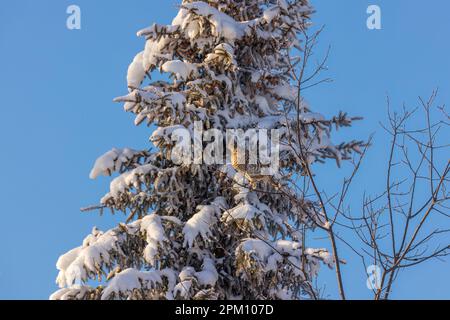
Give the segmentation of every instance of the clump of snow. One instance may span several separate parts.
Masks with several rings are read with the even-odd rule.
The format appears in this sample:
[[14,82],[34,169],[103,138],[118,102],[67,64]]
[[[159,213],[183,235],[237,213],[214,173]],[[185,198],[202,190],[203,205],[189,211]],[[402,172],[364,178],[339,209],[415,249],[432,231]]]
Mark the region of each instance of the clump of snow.
[[84,271],[82,265],[81,267],[77,265],[72,267],[72,263],[76,260],[83,248],[81,246],[71,250],[64,255],[60,256],[56,264],[57,269],[60,270],[56,281],[60,288],[64,287],[67,283],[71,285],[78,279],[80,279],[84,275],[80,272]]
[[240,245],[237,250],[241,250],[247,253],[253,253],[257,255],[260,259],[265,260],[273,253],[273,251],[271,247],[263,241],[258,239],[248,239],[243,241]]
[[275,244],[276,249],[281,253],[287,253],[291,255],[298,255],[299,251],[300,249],[301,251],[301,245],[300,243],[286,240],[277,240]]
[[[290,266],[296,275],[303,277],[303,273],[300,269],[301,258],[303,254],[308,258],[311,270],[310,272],[314,275],[317,273],[320,261],[330,267],[333,267],[333,259],[331,254],[325,249],[316,249],[308,248],[303,252],[301,243],[287,240],[280,240],[273,242],[256,239],[246,239],[236,248],[236,255],[242,252],[263,264],[265,272],[273,271],[276,272],[280,266]],[[289,264],[283,263],[285,258],[288,258]]]
[[305,254],[310,255],[308,256],[314,257],[320,260],[330,268],[333,268],[334,264],[334,259],[332,254],[327,250],[323,248],[321,249],[308,248],[306,249],[305,250]]
[[266,115],[270,115],[274,113],[274,110],[272,110],[266,97],[258,95],[257,97],[256,95],[254,100],[261,112]]
[[181,282],[176,285],[173,291],[173,296],[176,297],[178,296],[182,298],[183,299],[189,299],[190,297],[190,292],[192,285],[192,280],[186,280]]
[[238,66],[237,62],[234,55],[234,48],[230,45],[225,43],[221,43],[215,47],[213,52],[208,54],[204,62],[207,64],[210,64],[218,66],[226,67],[226,69],[236,70]]
[[90,178],[95,179],[101,175],[105,176],[109,176],[113,173],[119,170],[123,164],[128,162],[135,156],[141,152],[127,148],[123,149],[118,149],[114,148],[103,155],[97,159],[90,173]]
[[152,164],[148,164],[144,165],[138,167],[119,176],[113,180],[110,184],[110,192],[102,199],[102,203],[107,199],[111,197],[118,197],[120,193],[124,192],[128,187],[136,185],[141,182],[139,178],[147,174],[151,171],[156,169]]
[[184,30],[188,30],[191,37],[193,38],[198,35],[200,26],[198,23],[192,22],[190,10],[194,11],[196,15],[207,17],[214,27],[214,35],[218,37],[222,37],[231,42],[241,38],[246,34],[247,28],[247,24],[238,22],[231,17],[210,6],[206,2],[198,1],[196,2],[184,4],[175,18],[172,23],[173,26],[180,26]]
[[193,74],[197,74],[197,69],[196,65],[188,62],[184,62],[180,60],[171,60],[173,61],[168,61],[163,64],[161,68],[164,72],[172,73],[178,80],[186,80]]
[[172,33],[177,31],[178,27],[176,26],[171,26],[161,25],[154,23],[153,25],[147,28],[142,29],[137,32],[137,36],[140,37],[144,36],[153,39],[158,37],[158,36],[161,32],[168,33]]
[[88,292],[92,289],[90,286],[78,285],[74,285],[68,288],[63,288],[59,290],[52,294],[49,298],[49,300],[79,300],[83,299]]
[[273,87],[269,89],[272,93],[274,96],[290,101],[296,101],[297,99],[297,93],[296,89],[287,82],[285,82]]
[[166,297],[169,301],[174,299],[173,295],[173,291],[176,284],[176,273],[174,269],[170,268],[166,268],[159,271],[160,276],[166,279],[167,281],[167,286]]
[[255,207],[247,203],[243,203],[231,209],[224,212],[222,216],[222,220],[226,223],[230,223],[237,220],[244,220],[253,223],[253,219],[258,219],[262,225],[264,222],[264,218],[265,214],[261,211]]
[[274,6],[269,8],[264,11],[263,16],[267,23],[271,23],[280,13],[280,9],[278,6]]
[[201,206],[197,207],[198,212],[191,217],[186,223],[183,229],[184,239],[184,246],[192,247],[197,236],[200,235],[204,241],[207,239],[211,232],[211,227],[216,223],[221,212],[226,207],[226,203],[224,198],[220,197],[214,200],[214,202],[209,205]]
[[202,271],[198,272],[195,273],[195,277],[196,277],[199,284],[203,286],[211,286],[211,287],[215,286],[215,285],[218,280],[218,273],[213,260],[209,258],[204,258],[203,262]]
[[60,270],[57,279],[57,283],[61,288],[65,286],[70,286],[78,282],[83,282],[87,280],[89,273],[98,273],[102,265],[106,265],[107,266],[112,264],[112,259],[110,252],[120,250],[119,245],[121,240],[114,229],[102,234],[95,227],[91,235],[87,237],[82,247],[76,248],[63,255],[58,259],[57,266],[58,270]]
[[184,106],[186,103],[186,96],[180,93],[174,92],[167,95],[168,99],[169,97],[170,104],[171,106],[180,107]]
[[173,125],[175,126],[162,127],[158,127],[152,134],[149,140],[156,144],[159,140],[169,143],[172,141],[172,135],[174,131],[179,130],[183,130],[187,129],[184,126],[180,125]]
[[224,52],[228,54],[230,56],[234,56],[235,51],[233,47],[230,44],[226,43],[222,43],[218,45],[217,45],[214,50],[216,53],[220,52]]
[[192,267],[188,266],[186,267],[184,267],[178,276],[179,278],[182,282],[188,280],[192,279],[194,275],[195,271],[196,270]]
[[171,60],[174,54],[169,53],[165,53],[164,49],[170,41],[170,40],[167,36],[163,36],[159,40],[155,40],[151,39],[146,41],[143,57],[143,65],[145,70],[149,70],[153,68],[158,65],[160,60],[164,59],[165,60]]
[[144,50],[136,55],[133,61],[130,65],[128,69],[127,78],[128,87],[131,88],[138,88],[141,84],[144,79],[146,72],[144,66],[143,60],[144,54]]
[[163,227],[161,223],[161,218],[156,214],[151,214],[144,217],[141,222],[141,232],[144,232],[146,235],[147,246],[145,248],[143,254],[145,259],[149,264],[154,265],[156,264],[156,257],[158,253],[158,246],[164,241],[168,241]]
[[141,271],[131,268],[129,268],[119,273],[112,279],[108,285],[103,291],[101,298],[103,300],[109,299],[113,296],[115,296],[132,293],[136,289],[149,289],[153,288],[158,284],[162,284],[162,280],[161,277],[157,271]]

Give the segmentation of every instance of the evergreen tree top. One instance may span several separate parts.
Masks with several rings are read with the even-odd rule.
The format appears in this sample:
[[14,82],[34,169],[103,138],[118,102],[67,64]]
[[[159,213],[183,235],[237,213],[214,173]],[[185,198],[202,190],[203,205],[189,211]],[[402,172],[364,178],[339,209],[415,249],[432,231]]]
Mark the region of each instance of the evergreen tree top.
[[[299,88],[292,83],[294,68],[299,59],[291,57],[292,50],[302,48],[298,37],[307,29],[312,9],[306,0],[289,1],[285,0],[222,0],[192,1],[184,0],[171,25],[153,25],[138,32],[146,41],[144,50],[136,55],[128,69],[127,80],[129,93],[115,100],[124,103],[124,109],[136,115],[135,123],[156,126],[150,138],[157,150],[113,149],[97,159],[90,177],[118,174],[111,183],[109,192],[101,199],[99,208],[125,212],[128,216],[126,222],[104,233],[94,229],[81,246],[60,257],[57,266],[60,271],[57,281],[62,289],[52,295],[53,299],[215,299],[285,299],[315,296],[310,282],[318,274],[320,263],[331,266],[334,261],[326,249],[306,248],[302,242],[301,228],[326,227],[326,222],[317,205],[298,194],[286,182],[290,175],[301,175],[304,166],[298,154],[306,145],[305,156],[310,164],[330,157],[339,163],[360,146],[357,142],[334,146],[331,140],[331,126],[349,126],[353,120],[343,114],[330,120],[310,109],[299,95]],[[194,135],[196,123],[200,123],[201,130],[215,129],[219,132],[235,128],[274,129],[281,133],[280,170],[274,176],[277,182],[259,181],[250,183],[244,167],[234,166],[228,162],[221,164],[174,163],[172,156],[178,152],[174,147],[173,132],[184,128]],[[153,72],[165,73],[171,80],[151,81]],[[89,279],[102,280],[106,277],[105,286],[89,287]],[[294,110],[301,111],[296,118],[292,114]],[[286,191],[288,198],[279,192],[280,188]]]

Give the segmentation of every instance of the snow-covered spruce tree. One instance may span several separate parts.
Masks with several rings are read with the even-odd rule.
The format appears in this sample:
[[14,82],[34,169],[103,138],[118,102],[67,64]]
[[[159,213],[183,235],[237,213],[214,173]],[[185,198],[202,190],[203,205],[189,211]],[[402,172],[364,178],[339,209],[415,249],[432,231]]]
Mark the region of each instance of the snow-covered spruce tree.
[[[145,49],[136,56],[128,71],[129,94],[115,100],[125,103],[125,110],[136,115],[136,126],[144,122],[157,128],[150,137],[157,151],[137,151],[130,149],[114,149],[97,159],[90,178],[118,173],[111,183],[109,192],[102,198],[99,208],[125,212],[128,216],[126,222],[109,231],[101,232],[95,228],[85,239],[82,245],[61,256],[57,263],[59,271],[57,282],[61,289],[52,295],[51,299],[294,299],[317,297],[310,282],[317,276],[321,262],[332,267],[334,260],[326,249],[305,248],[299,231],[303,226],[312,227],[325,223],[312,202],[289,190],[300,201],[292,202],[276,189],[283,184],[285,174],[301,174],[302,166],[295,149],[300,147],[299,136],[303,145],[308,145],[307,158],[312,163],[325,158],[345,159],[355,146],[351,144],[332,145],[329,138],[330,129],[323,117],[302,104],[301,134],[292,131],[290,111],[300,102],[295,87],[291,85],[290,50],[302,48],[298,38],[307,27],[312,10],[307,0],[184,0],[171,26],[154,25],[137,33],[146,39]],[[223,164],[175,164],[171,159],[174,143],[170,134],[177,128],[184,127],[192,132],[196,121],[201,121],[204,130],[214,128],[222,131],[235,128],[247,129],[252,128],[279,129],[282,141],[291,141],[281,146],[280,167],[276,185],[262,180],[255,189],[228,161]],[[171,81],[152,82],[151,74],[158,71],[170,75]],[[343,117],[341,122],[348,125],[351,121]]]

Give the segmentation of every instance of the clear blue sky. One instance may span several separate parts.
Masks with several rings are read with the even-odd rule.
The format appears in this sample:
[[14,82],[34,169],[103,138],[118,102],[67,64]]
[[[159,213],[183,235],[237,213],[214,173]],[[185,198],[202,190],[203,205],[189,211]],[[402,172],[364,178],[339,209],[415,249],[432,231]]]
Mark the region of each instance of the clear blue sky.
[[[95,213],[81,214],[79,207],[96,203],[107,190],[109,179],[89,180],[88,175],[95,158],[113,147],[147,148],[148,129],[134,127],[132,116],[124,113],[121,106],[112,102],[113,97],[126,93],[125,77],[128,64],[145,43],[135,36],[136,31],[155,22],[168,24],[176,13],[176,0],[129,0],[125,1],[75,0],[19,0],[2,2],[0,12],[0,80],[1,96],[0,119],[1,180],[0,187],[0,299],[46,299],[57,288],[54,282],[57,273],[55,264],[59,255],[78,245],[96,224],[101,230],[111,227],[123,217],[99,216]],[[333,1],[315,0],[317,12],[314,21],[315,25],[327,24],[321,42],[322,50],[329,44],[333,47],[329,65],[334,83],[310,91],[307,98],[315,110],[331,115],[341,109],[365,117],[365,121],[349,131],[352,136],[364,138],[379,129],[378,122],[385,119],[384,97],[388,92],[396,104],[406,101],[415,104],[418,95],[428,95],[435,86],[441,87],[439,102],[450,102],[450,43],[448,35],[450,30],[450,2],[442,0],[423,1],[415,0],[357,0]],[[428,263],[400,277],[393,298],[450,298],[450,276],[448,263]],[[364,177],[357,181],[370,191],[381,185],[380,175],[386,154],[385,142],[381,134],[364,165]],[[359,267],[345,266],[344,271],[350,297],[369,298],[369,293]],[[369,31],[366,27],[366,9],[369,4],[379,4],[382,10],[382,31]],[[82,12],[82,30],[66,30],[66,8],[71,4],[80,5]],[[326,282],[330,297],[336,296],[333,274],[326,271],[321,281]],[[341,179],[343,174],[326,167],[330,172],[327,180],[331,185]]]

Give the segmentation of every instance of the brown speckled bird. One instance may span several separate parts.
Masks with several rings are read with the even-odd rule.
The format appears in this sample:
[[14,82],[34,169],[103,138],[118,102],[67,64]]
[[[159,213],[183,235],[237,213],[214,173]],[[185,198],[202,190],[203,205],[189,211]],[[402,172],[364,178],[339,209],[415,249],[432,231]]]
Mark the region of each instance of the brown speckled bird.
[[262,169],[267,168],[270,166],[262,165],[257,160],[257,164],[250,164],[250,157],[249,153],[242,149],[241,152],[245,152],[245,158],[244,163],[240,163],[243,161],[239,161],[239,148],[235,147],[231,147],[231,164],[236,171],[243,174],[245,178],[249,181],[249,182],[254,188],[258,181],[269,181],[271,176],[264,173]]

